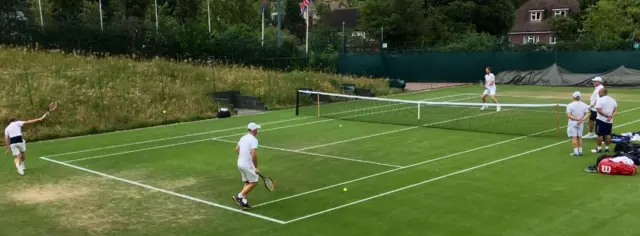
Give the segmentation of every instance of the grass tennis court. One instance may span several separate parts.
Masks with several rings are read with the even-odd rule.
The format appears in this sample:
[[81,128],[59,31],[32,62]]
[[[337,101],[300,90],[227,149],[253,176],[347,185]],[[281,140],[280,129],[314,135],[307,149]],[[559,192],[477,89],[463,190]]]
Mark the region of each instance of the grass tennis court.
[[[26,176],[18,176],[7,155],[0,174],[6,181],[0,188],[5,195],[0,200],[0,235],[356,235],[602,235],[632,235],[638,230],[640,185],[636,177],[603,176],[584,172],[583,168],[595,162],[596,154],[587,153],[579,158],[568,156],[572,149],[562,126],[558,135],[536,136],[492,133],[485,130],[445,127],[425,127],[295,115],[294,109],[216,120],[211,120],[28,144]],[[261,171],[276,180],[276,192],[268,192],[261,182],[249,197],[252,211],[241,211],[230,199],[241,187],[234,148],[249,122],[260,123],[258,158]],[[498,99],[503,103],[545,104],[570,102],[572,87],[498,86]],[[638,90],[614,88],[608,93],[619,102],[619,113],[614,122],[614,133],[640,130],[640,94]],[[391,96],[398,99],[467,102],[478,102],[481,88],[476,85]],[[536,123],[536,119],[525,119],[513,126],[518,119],[508,119],[514,129],[530,132],[556,128],[554,122]],[[485,115],[469,118],[474,127],[500,128],[492,116],[501,114],[490,108]],[[593,88],[579,88],[587,102]],[[593,148],[595,140],[585,140],[585,150]],[[567,125],[563,109],[559,125]],[[535,116],[556,115],[552,112],[542,113]],[[441,119],[435,113],[430,119]]]

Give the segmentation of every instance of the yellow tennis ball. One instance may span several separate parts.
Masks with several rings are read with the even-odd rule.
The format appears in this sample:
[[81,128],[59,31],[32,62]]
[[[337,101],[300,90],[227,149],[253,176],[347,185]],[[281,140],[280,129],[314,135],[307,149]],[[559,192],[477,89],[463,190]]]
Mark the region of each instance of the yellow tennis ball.
[[343,188],[343,191],[346,192],[348,191],[347,188]]
[[339,127],[342,127],[342,125],[339,125]]
[[166,110],[165,110],[162,112],[166,114]]

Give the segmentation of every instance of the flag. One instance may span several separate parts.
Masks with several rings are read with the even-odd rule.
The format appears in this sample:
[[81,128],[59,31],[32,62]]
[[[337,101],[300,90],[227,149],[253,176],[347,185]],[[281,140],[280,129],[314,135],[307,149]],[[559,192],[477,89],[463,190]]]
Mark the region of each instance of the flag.
[[311,4],[311,0],[303,0],[303,1],[299,3],[300,7],[300,15],[303,16],[305,12],[306,10],[307,12],[308,8]]
[[261,13],[264,14],[265,5],[264,0],[260,0],[261,4]]
[[300,16],[303,16],[307,8],[307,6],[303,3],[305,2],[301,2],[299,3],[300,9]]

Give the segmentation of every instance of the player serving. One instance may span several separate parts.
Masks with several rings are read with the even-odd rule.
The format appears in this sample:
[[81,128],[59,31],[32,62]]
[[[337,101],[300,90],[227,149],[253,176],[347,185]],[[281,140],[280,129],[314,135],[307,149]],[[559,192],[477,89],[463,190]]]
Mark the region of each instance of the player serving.
[[495,76],[492,72],[492,68],[490,67],[486,67],[485,69],[486,75],[485,73],[485,78],[484,91],[482,95],[483,107],[482,105],[481,110],[485,110],[487,108],[486,101],[486,96],[489,95],[496,105],[497,106],[496,111],[500,111],[500,106],[498,103],[497,99],[495,98],[496,90],[495,80]]
[[22,127],[26,124],[30,124],[42,121],[46,117],[47,113],[43,117],[26,121],[21,121],[15,118],[9,118],[9,125],[5,129],[5,136],[4,140],[6,147],[6,154],[11,150],[17,170],[20,175],[24,175],[25,164],[26,154],[26,142],[22,136]]

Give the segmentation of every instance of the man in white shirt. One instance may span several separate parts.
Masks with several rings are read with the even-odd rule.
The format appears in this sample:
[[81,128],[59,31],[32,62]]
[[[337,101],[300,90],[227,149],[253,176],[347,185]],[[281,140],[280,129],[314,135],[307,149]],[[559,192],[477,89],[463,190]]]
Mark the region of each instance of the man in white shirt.
[[248,133],[240,139],[235,149],[238,154],[237,166],[240,171],[242,180],[244,185],[240,193],[232,197],[235,203],[244,210],[250,209],[251,207],[248,203],[247,196],[255,187],[257,184],[259,179],[258,172],[259,174],[257,155],[258,141],[256,137],[258,130],[261,126],[251,122],[248,126]]
[[486,67],[485,70],[485,78],[484,91],[482,95],[483,107],[482,105],[481,110],[485,110],[487,108],[486,101],[486,96],[489,95],[496,105],[496,111],[500,111],[500,106],[498,103],[497,99],[495,98],[496,90],[495,80],[495,76],[492,72],[492,68],[490,67]]
[[592,150],[593,153],[601,153],[602,151],[601,145],[602,147],[603,138],[606,145],[604,151],[605,152],[609,152],[609,146],[611,142],[611,138],[613,123],[613,119],[617,112],[617,102],[612,98],[608,94],[608,90],[605,88],[601,88],[599,92],[600,97],[595,104],[594,108],[596,108],[597,114],[595,127],[597,136],[598,135],[596,143],[597,144],[597,148]]
[[9,125],[5,129],[4,133],[5,137],[4,140],[6,147],[6,154],[11,150],[14,161],[19,174],[24,175],[25,164],[26,154],[26,142],[22,136],[22,127],[26,124],[30,124],[38,122],[44,120],[46,113],[43,117],[26,121],[21,121],[14,118],[9,118]]
[[582,138],[584,123],[585,120],[589,118],[588,114],[589,110],[589,106],[580,100],[581,96],[580,92],[577,91],[573,93],[573,101],[567,105],[566,111],[568,119],[567,134],[572,140],[573,151],[572,156],[583,156],[583,142]]
[[597,111],[595,107],[596,102],[599,98],[599,91],[605,87],[601,84],[603,83],[603,79],[600,77],[596,77],[592,79],[594,87],[595,87],[590,99],[590,104],[591,112],[588,125],[589,131],[590,132],[583,137],[586,138],[596,138],[597,136],[594,131],[594,128],[597,116]]

